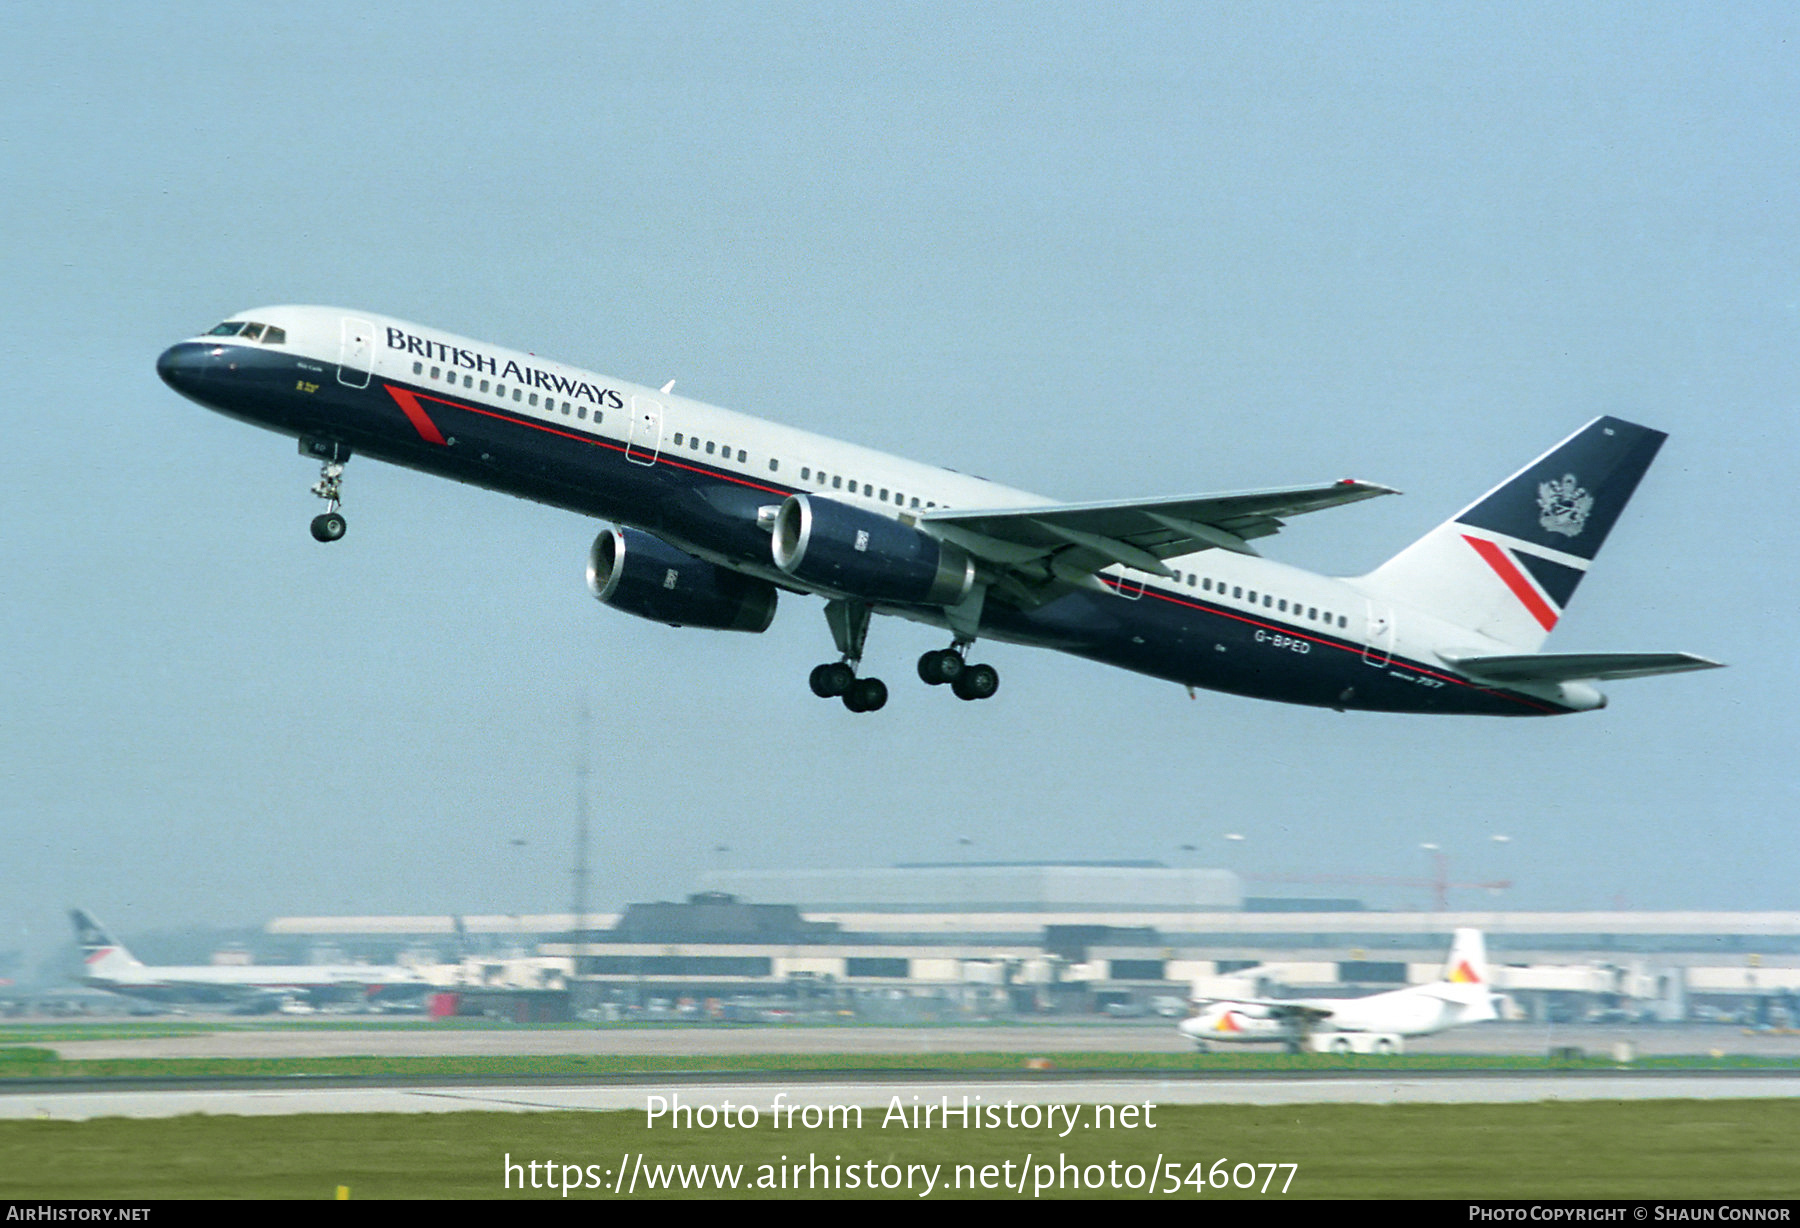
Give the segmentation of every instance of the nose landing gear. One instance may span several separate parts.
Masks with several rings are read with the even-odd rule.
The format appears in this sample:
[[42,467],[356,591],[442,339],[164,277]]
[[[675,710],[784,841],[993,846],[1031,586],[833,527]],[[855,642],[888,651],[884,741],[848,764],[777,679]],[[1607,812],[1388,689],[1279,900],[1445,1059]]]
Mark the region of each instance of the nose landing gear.
[[315,540],[324,543],[337,541],[345,535],[347,523],[340,511],[343,468],[351,456],[349,448],[334,442],[303,438],[299,444],[302,454],[319,458],[322,462],[319,481],[311,487],[312,493],[327,502],[327,511],[311,520],[310,531]]

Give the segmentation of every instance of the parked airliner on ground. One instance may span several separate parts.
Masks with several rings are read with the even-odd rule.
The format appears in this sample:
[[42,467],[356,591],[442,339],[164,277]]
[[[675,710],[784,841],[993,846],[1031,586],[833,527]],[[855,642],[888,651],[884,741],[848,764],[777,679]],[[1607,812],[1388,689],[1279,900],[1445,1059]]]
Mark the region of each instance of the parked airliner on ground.
[[286,1002],[316,1004],[378,1000],[390,1001],[422,997],[431,987],[417,971],[405,967],[350,964],[335,965],[145,966],[117,941],[86,911],[74,908],[70,914],[85,961],[84,984],[131,997],[168,1004],[217,1004],[257,1010],[274,1010]]
[[967,657],[978,637],[1051,648],[1196,688],[1341,709],[1542,716],[1604,707],[1597,681],[1712,667],[1715,662],[1682,653],[1544,654],[1538,652],[1666,436],[1612,417],[1598,418],[1373,572],[1359,578],[1331,579],[1258,557],[1250,541],[1279,531],[1286,518],[1396,492],[1361,480],[1218,494],[1062,505],[976,477],[899,458],[642,387],[395,319],[323,307],[252,309],[164,352],[157,369],[169,386],[210,409],[293,436],[323,470],[313,490],[328,506],[311,527],[320,542],[341,539],[343,466],[355,452],[616,522],[593,542],[587,576],[597,599],[624,612],[674,625],[759,632],[771,625],[779,591],[820,596],[840,658],[812,670],[812,691],[861,712],[884,706],[887,686],[860,672],[872,613],[894,614],[944,628],[952,642],[919,658],[918,676],[969,701],[994,695],[998,672]]
[[1457,929],[1441,979],[1435,982],[1358,998],[1330,999],[1191,998],[1199,1009],[1179,1026],[1179,1031],[1204,1051],[1216,1044],[1278,1043],[1295,1052],[1308,1044],[1327,1051],[1398,1053],[1404,1037],[1428,1035],[1462,1025],[1493,1020],[1499,1017],[1489,982],[1483,935],[1476,929]]

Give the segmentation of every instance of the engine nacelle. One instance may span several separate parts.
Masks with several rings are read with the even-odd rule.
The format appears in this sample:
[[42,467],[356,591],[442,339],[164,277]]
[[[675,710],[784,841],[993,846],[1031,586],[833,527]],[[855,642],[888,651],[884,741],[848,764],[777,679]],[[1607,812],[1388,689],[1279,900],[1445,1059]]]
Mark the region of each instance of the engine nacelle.
[[794,578],[864,600],[929,605],[955,605],[970,593],[976,577],[973,561],[958,547],[881,514],[825,498],[798,493],[787,498],[777,513],[772,535],[772,551],[775,564]]
[[701,560],[647,533],[629,528],[611,528],[598,535],[591,549],[587,569],[587,582],[599,602],[633,615],[676,626],[755,632],[765,631],[772,622],[777,604],[777,590],[771,583]]

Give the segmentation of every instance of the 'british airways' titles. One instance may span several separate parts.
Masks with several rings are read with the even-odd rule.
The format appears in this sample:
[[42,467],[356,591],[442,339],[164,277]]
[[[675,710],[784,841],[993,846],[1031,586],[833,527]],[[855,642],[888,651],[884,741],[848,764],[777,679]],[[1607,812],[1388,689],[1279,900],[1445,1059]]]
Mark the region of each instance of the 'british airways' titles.
[[525,387],[582,399],[615,409],[624,409],[621,393],[611,388],[597,388],[589,383],[507,359],[503,363],[493,357],[473,350],[436,341],[390,326],[387,330],[387,347],[449,365],[487,374],[501,380],[508,380]]

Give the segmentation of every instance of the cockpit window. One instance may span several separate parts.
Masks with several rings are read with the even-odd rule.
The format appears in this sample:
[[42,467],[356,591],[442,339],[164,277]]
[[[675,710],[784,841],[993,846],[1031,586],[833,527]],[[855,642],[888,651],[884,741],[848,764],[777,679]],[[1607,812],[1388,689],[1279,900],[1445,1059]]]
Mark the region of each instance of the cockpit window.
[[205,335],[222,337],[231,336],[241,336],[248,341],[260,341],[266,344],[286,344],[285,329],[254,322],[236,321],[226,321],[214,327]]

